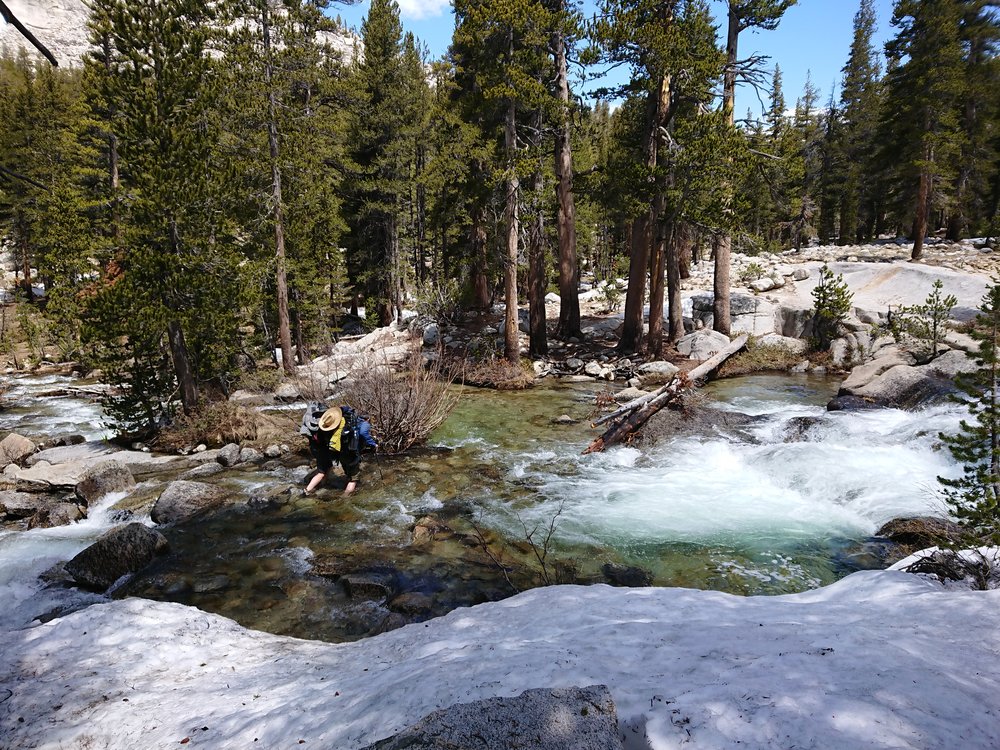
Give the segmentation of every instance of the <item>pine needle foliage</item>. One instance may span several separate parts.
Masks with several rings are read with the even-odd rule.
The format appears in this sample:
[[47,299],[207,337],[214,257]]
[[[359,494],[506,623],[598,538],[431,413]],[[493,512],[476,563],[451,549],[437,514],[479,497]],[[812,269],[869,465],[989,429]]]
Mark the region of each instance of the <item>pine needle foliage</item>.
[[815,350],[821,351],[826,350],[838,335],[840,326],[850,311],[853,296],[841,274],[834,275],[833,271],[825,264],[819,269],[819,282],[812,292],[814,307],[812,311],[813,317],[813,328],[812,343]]
[[1000,402],[997,391],[1000,379],[1000,281],[996,281],[984,296],[972,335],[979,343],[978,352],[969,355],[974,357],[979,369],[970,374],[959,376],[957,383],[965,395],[964,402],[969,410],[971,419],[961,421],[959,433],[953,435],[941,434],[940,438],[956,460],[963,465],[963,475],[957,479],[937,478],[943,486],[942,494],[951,507],[953,515],[976,535],[995,543],[1000,542]]

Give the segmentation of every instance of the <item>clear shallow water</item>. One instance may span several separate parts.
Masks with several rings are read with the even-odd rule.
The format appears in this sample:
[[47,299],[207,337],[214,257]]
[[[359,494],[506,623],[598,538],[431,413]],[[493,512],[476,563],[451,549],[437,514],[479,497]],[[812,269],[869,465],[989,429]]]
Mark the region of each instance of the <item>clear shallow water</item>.
[[[182,527],[164,528],[173,550],[123,588],[126,593],[192,604],[267,631],[331,640],[355,639],[378,629],[389,611],[376,602],[351,600],[336,576],[353,570],[380,571],[391,578],[393,592],[424,594],[432,603],[420,617],[507,595],[511,591],[496,565],[477,547],[475,528],[485,535],[522,587],[537,582],[532,552],[523,539],[533,528],[538,541],[556,518],[548,561],[567,568],[566,580],[602,581],[605,563],[642,567],[656,584],[711,588],[739,593],[788,593],[828,583],[871,562],[858,548],[883,522],[897,516],[943,512],[935,493],[937,476],[957,472],[947,453],[935,449],[937,432],[955,430],[962,413],[951,405],[914,413],[883,411],[826,413],[825,405],[838,383],[805,377],[760,376],[717,383],[704,390],[710,405],[744,420],[738,433],[717,427],[717,417],[636,448],[621,446],[596,455],[580,455],[598,431],[589,428],[599,384],[542,387],[521,394],[470,390],[430,443],[439,447],[366,465],[360,491],[345,500],[333,486],[315,498],[285,497],[281,503],[246,506]],[[34,576],[55,561],[68,559],[114,522],[98,509],[85,524],[0,536],[0,592],[26,604],[10,611],[24,622],[31,601],[43,612],[62,596],[86,602],[91,595],[47,590],[39,601]],[[222,480],[237,501],[303,484],[306,458],[269,472],[227,472]],[[412,545],[412,525],[429,513],[454,530],[455,536],[430,545]],[[59,409],[80,409],[64,398],[52,419],[71,419]],[[565,414],[579,421],[555,425],[553,419]]]

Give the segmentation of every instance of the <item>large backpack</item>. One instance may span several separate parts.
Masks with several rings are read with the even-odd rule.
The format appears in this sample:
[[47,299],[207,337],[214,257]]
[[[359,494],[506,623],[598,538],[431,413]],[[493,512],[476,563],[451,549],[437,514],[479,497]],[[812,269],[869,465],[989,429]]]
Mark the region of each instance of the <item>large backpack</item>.
[[355,411],[351,407],[343,406],[342,410],[345,420],[345,424],[341,439],[342,450],[349,453],[360,454],[360,419]]

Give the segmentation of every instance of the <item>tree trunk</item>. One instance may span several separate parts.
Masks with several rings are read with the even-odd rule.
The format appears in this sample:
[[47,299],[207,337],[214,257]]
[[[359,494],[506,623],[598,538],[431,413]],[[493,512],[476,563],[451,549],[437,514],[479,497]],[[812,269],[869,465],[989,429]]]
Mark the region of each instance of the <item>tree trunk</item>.
[[625,305],[623,329],[617,348],[620,353],[636,353],[641,350],[642,340],[642,317],[645,298],[645,285],[648,269],[650,241],[652,229],[651,211],[647,211],[646,214],[636,217],[632,224],[631,235],[631,247],[628,282]]
[[[578,292],[579,284],[576,244],[575,209],[573,190],[573,171],[571,141],[570,103],[566,49],[564,35],[557,31],[553,36],[553,54],[555,59],[557,95],[561,106],[560,119],[555,139],[555,160],[556,190],[558,202],[557,229],[559,248],[559,271],[560,309],[557,336],[565,339],[572,337],[582,338]],[[565,9],[565,0],[561,0],[559,10]]]
[[687,232],[685,223],[675,224],[670,232],[668,232],[666,266],[668,302],[668,341],[672,344],[676,343],[685,333],[684,329],[681,290],[681,284],[682,270],[681,266],[682,250],[685,244]]
[[[718,238],[715,247],[713,322],[714,331],[730,335],[730,272],[732,237],[727,233]],[[727,59],[724,77],[723,100],[723,110],[726,122],[731,127],[734,123],[734,106],[738,44],[738,38],[740,31],[740,21],[736,6],[730,1],[728,15],[727,44]],[[727,205],[723,210],[728,214],[732,209]]]
[[[620,353],[637,353],[641,351],[642,340],[643,309],[645,302],[646,282],[651,252],[651,245],[655,237],[656,212],[652,203],[646,213],[635,218],[632,226],[628,287],[626,294],[623,328],[617,348]],[[647,93],[647,116],[645,140],[646,165],[651,179],[657,163],[658,137],[657,130],[662,88],[662,83]]]
[[695,243],[692,234],[692,228],[685,222],[681,222],[677,227],[676,241],[677,245],[676,253],[680,279],[689,279],[691,276],[691,264],[694,259]]
[[715,267],[713,291],[714,295],[713,308],[713,329],[728,336],[731,330],[730,309],[730,271],[731,237],[723,234],[716,239],[715,250]]
[[506,219],[505,288],[505,324],[504,328],[505,358],[512,363],[519,362],[518,299],[517,283],[518,255],[519,218],[518,206],[519,180],[516,171],[516,103],[512,100],[508,103],[505,126],[505,144],[508,174],[506,184]]
[[930,178],[926,169],[921,169],[920,174],[916,209],[913,227],[914,242],[911,254],[911,260],[921,260],[925,236],[927,232],[928,203],[930,190]]
[[[653,203],[652,213],[654,223],[650,262],[650,298],[649,331],[647,343],[648,352],[659,359],[662,355],[664,296],[667,245],[666,228],[664,222],[666,185],[661,177],[657,182],[657,188]],[[657,152],[655,158],[658,163],[659,133],[666,129],[671,118],[671,96],[672,76],[668,74],[662,77],[658,94],[655,127],[656,146]]]
[[548,354],[545,303],[546,285],[544,239],[544,214],[542,208],[543,175],[540,168],[533,177],[533,194],[536,203],[534,210],[529,242],[529,349],[531,356],[543,356]]
[[478,207],[473,211],[471,231],[473,265],[471,273],[473,294],[472,303],[474,309],[485,310],[489,307],[490,301],[489,286],[487,273],[488,263],[487,234],[483,221],[482,209]]
[[594,422],[593,426],[616,420],[601,436],[593,440],[583,452],[584,455],[602,451],[606,448],[629,438],[653,415],[676,398],[683,389],[692,385],[699,379],[709,375],[731,356],[741,350],[747,343],[749,336],[744,334],[723,350],[689,372],[673,379],[667,384],[653,392],[640,397],[624,405],[611,414],[605,416]]
[[295,327],[294,325],[296,347],[297,361],[299,365],[303,365],[309,362],[310,358],[310,353],[305,341],[304,328],[301,312],[301,307],[300,296],[297,291],[294,295],[296,303],[295,310]]
[[286,260],[283,215],[283,205],[277,118],[277,105],[273,79],[273,65],[271,55],[270,19],[267,0],[260,4],[264,60],[264,76],[267,89],[268,111],[267,127],[272,181],[273,218],[275,239],[275,264],[279,342],[283,371],[290,375],[296,371],[292,350],[286,268]]
[[192,414],[197,406],[198,398],[198,390],[190,363],[189,355],[184,338],[182,327],[179,321],[173,320],[168,323],[168,339],[175,373],[179,385],[183,411],[187,415]]
[[659,218],[663,213],[662,196],[657,196],[653,212],[657,219],[653,229],[653,241],[651,250],[649,272],[650,278],[649,313],[648,334],[646,344],[647,352],[652,356],[658,359],[662,356],[665,269],[666,265],[666,241],[662,222]]
[[22,275],[22,287],[25,293],[27,303],[34,303],[34,296],[33,287],[31,281],[31,271],[30,244],[28,234],[27,224],[26,221],[22,223],[22,229],[19,233],[19,237],[20,241],[18,245],[20,252],[20,260]]

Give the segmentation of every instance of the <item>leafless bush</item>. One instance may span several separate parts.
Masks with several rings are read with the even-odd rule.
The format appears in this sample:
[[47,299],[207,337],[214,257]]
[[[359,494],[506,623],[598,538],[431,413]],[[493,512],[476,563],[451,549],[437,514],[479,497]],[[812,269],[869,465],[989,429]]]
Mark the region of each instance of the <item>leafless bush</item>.
[[228,443],[263,446],[272,443],[287,442],[295,433],[295,420],[287,414],[266,414],[251,408],[225,401],[205,403],[191,415],[181,415],[157,436],[156,443],[158,448],[166,450],[184,449],[202,443],[210,447],[222,446]]
[[951,550],[938,550],[923,557],[906,567],[907,572],[932,575],[942,582],[949,581],[969,581],[970,586],[977,590],[986,590],[997,587],[1000,571],[996,570],[992,561],[979,551],[967,551],[962,553]]
[[370,420],[381,451],[388,453],[397,453],[426,441],[431,432],[443,422],[458,403],[460,391],[452,385],[455,379],[451,371],[438,360],[425,366],[420,352],[415,352],[402,372],[395,372],[391,366],[374,356],[362,359],[353,367],[339,398]]
[[534,381],[534,373],[530,371],[523,362],[513,363],[502,357],[490,357],[484,360],[467,363],[463,369],[463,382],[470,385],[501,390],[524,390],[530,387]]
[[571,563],[551,559],[553,539],[560,517],[564,511],[565,501],[561,501],[554,513],[550,516],[547,522],[539,522],[530,526],[520,514],[514,512],[522,531],[521,540],[530,559],[521,566],[506,561],[510,554],[510,546],[506,542],[493,540],[482,527],[481,522],[473,520],[471,524],[480,548],[493,564],[503,575],[506,581],[515,593],[520,591],[513,579],[514,574],[519,573],[526,574],[531,586],[546,586],[572,582],[575,576],[575,566]]

